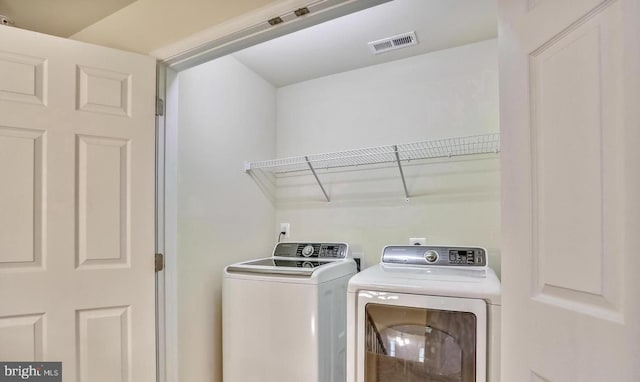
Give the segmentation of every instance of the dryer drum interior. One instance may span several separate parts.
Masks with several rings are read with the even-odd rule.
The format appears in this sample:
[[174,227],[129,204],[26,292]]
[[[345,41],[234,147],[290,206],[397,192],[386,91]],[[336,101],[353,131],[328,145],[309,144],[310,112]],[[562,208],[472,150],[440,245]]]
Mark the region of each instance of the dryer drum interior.
[[365,362],[365,382],[409,382],[418,381],[441,382],[472,382],[476,380],[476,317],[473,313],[368,303],[366,307],[365,342],[366,353]]

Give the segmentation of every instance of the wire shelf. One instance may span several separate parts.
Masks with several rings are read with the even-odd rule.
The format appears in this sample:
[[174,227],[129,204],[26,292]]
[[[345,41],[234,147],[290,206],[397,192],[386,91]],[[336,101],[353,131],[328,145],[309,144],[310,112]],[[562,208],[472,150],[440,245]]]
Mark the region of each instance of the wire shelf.
[[249,171],[259,169],[268,170],[278,174],[300,171],[309,171],[309,162],[316,169],[325,169],[386,163],[395,163],[397,159],[395,154],[398,153],[400,161],[408,161],[490,153],[498,153],[500,149],[500,137],[498,133],[492,134],[469,136],[411,143],[350,150],[335,152],[252,162],[245,163],[245,170]]
[[409,197],[406,186],[401,162],[481,154],[496,153],[500,152],[500,137],[498,133],[478,135],[393,145],[343,151],[252,162],[245,162],[245,171],[262,170],[269,171],[275,174],[281,174],[305,171],[311,171],[325,195],[326,199],[330,201],[315,170],[320,169],[329,169],[389,163],[397,163],[405,190],[405,197]]

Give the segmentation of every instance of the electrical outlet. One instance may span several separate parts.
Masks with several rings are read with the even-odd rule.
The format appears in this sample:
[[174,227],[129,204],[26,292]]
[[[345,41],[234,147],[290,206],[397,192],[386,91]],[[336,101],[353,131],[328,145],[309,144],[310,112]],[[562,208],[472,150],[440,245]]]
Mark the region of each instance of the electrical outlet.
[[426,238],[410,238],[409,240],[409,244],[412,245],[426,245]]
[[280,233],[284,232],[284,235],[283,233],[282,238],[289,238],[290,236],[290,223],[280,223]]

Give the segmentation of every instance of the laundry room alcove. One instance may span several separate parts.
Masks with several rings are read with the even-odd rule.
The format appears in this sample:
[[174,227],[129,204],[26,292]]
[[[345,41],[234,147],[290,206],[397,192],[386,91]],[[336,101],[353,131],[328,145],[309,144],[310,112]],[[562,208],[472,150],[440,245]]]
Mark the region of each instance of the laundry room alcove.
[[[226,265],[269,255],[278,238],[280,223],[290,223],[290,241],[348,242],[354,254],[363,258],[364,266],[377,264],[385,244],[408,244],[409,237],[425,237],[428,243],[480,246],[489,251],[489,265],[500,272],[500,187],[497,33],[497,18],[493,1],[464,0],[464,6],[452,6],[449,0],[395,0],[256,45],[176,73],[168,85],[167,118],[176,122],[175,161],[166,165],[175,171],[178,335],[182,343],[179,353],[191,355],[181,366],[182,380],[207,380],[196,366],[214,362],[213,369],[221,368],[221,327],[222,271]],[[314,169],[332,203],[328,203],[307,163],[299,163],[301,171],[277,174],[267,168],[245,170],[244,164],[268,161],[274,158],[313,158],[324,153],[360,152],[362,148],[375,151],[384,148],[386,160],[378,162],[368,155],[363,163],[334,167],[320,164]],[[456,155],[455,150],[421,159],[400,157],[408,195],[408,202],[393,147],[422,142],[440,142],[489,136],[491,144],[471,155]],[[415,31],[417,45],[373,55],[366,42],[408,32]]]

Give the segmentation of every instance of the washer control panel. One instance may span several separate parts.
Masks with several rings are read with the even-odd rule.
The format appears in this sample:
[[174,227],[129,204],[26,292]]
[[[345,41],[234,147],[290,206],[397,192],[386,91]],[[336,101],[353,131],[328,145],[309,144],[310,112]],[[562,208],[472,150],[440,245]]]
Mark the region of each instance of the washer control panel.
[[332,258],[336,259],[345,258],[348,256],[348,245],[345,243],[323,243],[301,242],[285,242],[281,243],[278,243],[274,249],[273,256],[284,257],[324,258]]
[[413,246],[387,246],[383,249],[382,260],[383,263],[397,264],[416,265],[445,266],[464,266],[483,267],[487,265],[486,249],[478,247],[459,247],[437,246]]

